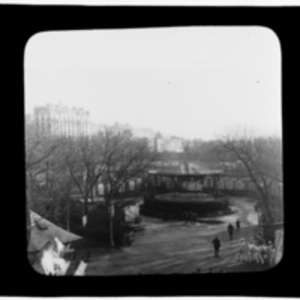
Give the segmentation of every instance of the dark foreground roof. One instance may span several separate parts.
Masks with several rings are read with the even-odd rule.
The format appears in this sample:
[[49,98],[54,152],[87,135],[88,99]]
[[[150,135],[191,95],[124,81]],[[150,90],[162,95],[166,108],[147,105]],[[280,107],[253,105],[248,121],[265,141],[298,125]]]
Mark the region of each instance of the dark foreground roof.
[[34,252],[41,251],[46,245],[48,243],[53,240],[56,236],[62,243],[69,243],[81,239],[81,237],[66,230],[43,218],[39,215],[32,211],[30,213],[32,224],[36,222],[40,225],[32,225],[31,230],[31,235],[29,244],[28,248],[28,252]]

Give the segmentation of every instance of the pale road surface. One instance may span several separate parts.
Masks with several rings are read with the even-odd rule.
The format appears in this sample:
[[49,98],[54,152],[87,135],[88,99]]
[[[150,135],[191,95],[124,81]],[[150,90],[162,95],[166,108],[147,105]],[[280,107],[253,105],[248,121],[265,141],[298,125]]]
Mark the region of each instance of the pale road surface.
[[[123,249],[123,251],[112,251],[98,256],[94,256],[88,263],[86,271],[86,275],[96,275],[100,276],[119,275],[154,274],[175,274],[195,273],[197,268],[201,268],[204,272],[211,268],[216,268],[216,269],[232,267],[240,264],[237,260],[238,243],[241,238],[251,238],[258,221],[254,209],[254,204],[252,200],[237,197],[231,199],[237,212],[228,216],[210,218],[210,220],[219,221],[213,224],[198,223],[194,224],[186,224],[182,221],[162,221],[158,219],[143,217],[143,224],[145,228],[143,231],[136,233],[134,242],[131,246]],[[228,223],[231,222],[234,224],[238,217],[241,222],[241,228],[239,232],[235,230],[233,240],[230,242],[227,230]],[[214,258],[214,253],[211,241],[217,233],[221,241],[220,258]]]

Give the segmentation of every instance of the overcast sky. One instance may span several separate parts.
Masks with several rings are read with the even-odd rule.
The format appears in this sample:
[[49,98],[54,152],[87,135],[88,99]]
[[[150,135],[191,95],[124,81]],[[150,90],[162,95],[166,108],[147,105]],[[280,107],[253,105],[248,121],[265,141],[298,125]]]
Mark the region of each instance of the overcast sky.
[[229,129],[237,127],[246,127],[254,129],[258,134],[281,133],[281,52],[280,43],[274,32],[263,27],[179,27],[177,28],[76,31],[39,33],[28,41],[25,51],[25,101],[26,113],[32,113],[34,106],[50,103],[81,107],[91,112],[91,121],[102,124],[127,123],[135,127],[145,127],[186,138],[212,139]]

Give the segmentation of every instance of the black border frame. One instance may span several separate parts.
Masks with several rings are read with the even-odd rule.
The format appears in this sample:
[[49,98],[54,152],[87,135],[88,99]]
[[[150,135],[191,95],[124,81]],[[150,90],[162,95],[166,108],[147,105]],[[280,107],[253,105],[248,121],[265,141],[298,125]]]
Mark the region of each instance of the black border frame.
[[[4,216],[2,227],[2,239],[8,246],[1,247],[2,269],[5,281],[1,283],[0,294],[15,296],[145,296],[232,296],[299,297],[299,289],[295,283],[297,279],[298,264],[294,238],[298,238],[297,209],[297,194],[288,199],[293,202],[291,209],[289,202],[285,201],[285,251],[283,259],[277,267],[266,272],[238,274],[189,275],[122,277],[80,277],[80,279],[73,277],[45,277],[34,272],[27,262],[26,253],[25,204],[24,131],[24,50],[27,42],[32,35],[42,31],[135,28],[186,26],[261,26],[270,28],[276,33],[281,43],[282,59],[282,97],[285,147],[287,139],[287,123],[293,117],[284,117],[287,113],[286,107],[292,108],[298,96],[295,90],[299,60],[299,7],[248,7],[148,6],[113,6],[47,5],[0,5],[1,50],[3,78],[2,88],[4,108],[4,119],[3,133],[7,133],[7,137],[3,136],[3,147],[8,153],[13,163],[5,173],[6,180],[3,191],[2,211]],[[289,184],[285,184],[284,195],[286,200],[288,196],[287,190],[295,186],[289,178]],[[14,219],[9,215],[13,211]],[[296,271],[295,278],[292,271]],[[21,206],[16,210],[16,205]],[[296,123],[292,129],[296,129]],[[286,155],[284,161],[286,167]]]

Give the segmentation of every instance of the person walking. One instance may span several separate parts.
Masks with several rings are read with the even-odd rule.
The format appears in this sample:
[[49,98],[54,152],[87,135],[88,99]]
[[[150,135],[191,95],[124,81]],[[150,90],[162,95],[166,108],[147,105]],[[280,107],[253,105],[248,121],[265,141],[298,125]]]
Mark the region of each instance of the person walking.
[[195,224],[197,221],[197,213],[194,213],[193,216],[193,220]]
[[230,239],[231,241],[233,237],[234,228],[232,224],[230,222],[228,226],[228,231]]
[[185,224],[188,224],[189,222],[189,215],[188,211],[185,211],[184,214]]
[[240,220],[238,219],[237,218],[236,225],[237,230],[241,229],[240,228]]
[[195,224],[196,222],[196,213],[195,212],[191,212],[191,220],[192,224]]
[[190,211],[188,211],[188,220],[191,225],[192,223],[192,212]]
[[192,224],[196,223],[194,221],[194,214],[191,210],[189,213],[189,215],[190,223]]
[[212,243],[214,247],[214,254],[216,258],[219,258],[219,250],[221,246],[221,243],[218,237],[219,236],[215,236],[215,237],[212,242]]

